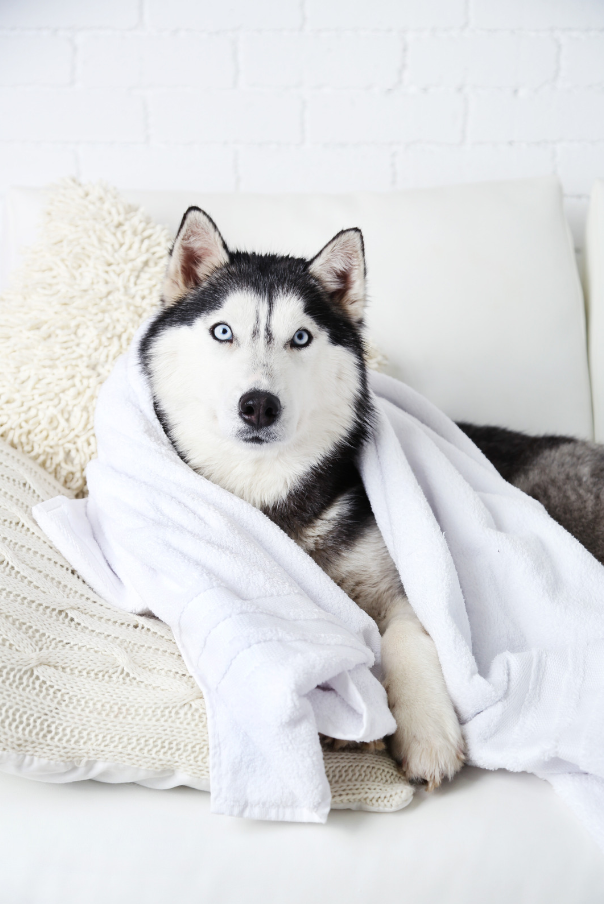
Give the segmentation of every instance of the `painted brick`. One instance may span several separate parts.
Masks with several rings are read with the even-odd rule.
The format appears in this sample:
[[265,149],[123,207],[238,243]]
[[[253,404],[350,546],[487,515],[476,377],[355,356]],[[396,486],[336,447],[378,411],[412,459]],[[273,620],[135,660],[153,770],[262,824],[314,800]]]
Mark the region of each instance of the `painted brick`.
[[121,188],[149,190],[234,191],[235,186],[234,152],[221,146],[207,147],[186,146],[182,147],[172,145],[159,147],[139,144],[118,146],[84,145],[78,149],[81,176],[85,179],[105,179]]
[[82,28],[93,27],[130,28],[139,24],[139,0],[4,0],[0,5],[0,28]]
[[246,85],[261,87],[290,87],[369,88],[373,87],[390,88],[396,84],[403,61],[402,42],[398,36],[383,34],[287,34],[264,33],[244,35],[241,45],[241,57],[243,80]]
[[462,27],[465,22],[465,0],[371,0],[317,0],[307,0],[307,19],[309,27],[320,29],[353,29],[357,28],[378,29],[387,29]]
[[194,34],[162,35],[107,35],[87,34],[78,39],[78,84],[88,87],[146,87],[150,86],[173,87],[233,87],[235,79],[235,55],[233,39],[226,37]]
[[68,38],[46,35],[15,33],[9,35],[5,34],[0,35],[0,86],[57,85],[68,85],[71,79],[73,59],[73,47]]
[[86,91],[68,88],[47,89],[3,88],[0,92],[0,140],[43,141],[141,141],[146,136],[141,98],[114,91],[97,89]]
[[593,144],[577,144],[563,145],[557,150],[558,166],[558,172],[567,192],[573,195],[586,195],[590,194],[594,180],[604,178],[604,142]]
[[534,95],[517,96],[506,91],[486,93],[470,98],[468,133],[470,142],[506,142],[510,141],[529,142],[572,140],[596,141],[604,140],[604,92],[586,90],[580,91],[557,91],[545,90]]
[[245,191],[258,192],[314,192],[385,191],[392,187],[390,151],[386,149],[373,147],[365,148],[272,148],[256,147],[240,149],[239,157],[240,188]]
[[459,94],[444,91],[421,94],[384,94],[364,93],[316,94],[309,101],[308,117],[310,140],[317,143],[341,143],[362,144],[416,141],[454,143],[461,140],[463,120],[463,99]]
[[256,143],[260,142],[295,143],[300,141],[302,136],[302,104],[300,98],[277,92],[209,91],[203,92],[174,90],[151,92],[149,98],[152,137],[155,142],[183,143],[192,142],[202,143],[234,141]]
[[552,148],[529,146],[500,146],[481,145],[448,148],[436,147],[411,146],[396,152],[396,187],[401,188],[424,187],[461,183],[535,177],[552,174],[555,170],[554,161],[554,152]]
[[481,87],[512,87],[535,88],[553,80],[557,73],[557,45],[555,39],[549,35],[537,36],[488,33],[472,33],[449,36],[417,35],[410,38],[406,70],[406,77],[411,84],[422,87],[467,85]]
[[119,88],[139,86],[141,82],[140,37],[131,35],[116,34],[110,35],[84,34],[76,37],[76,84],[86,89],[99,87],[108,88]]
[[239,28],[260,29],[298,28],[302,23],[302,0],[241,0],[224,0],[220,2],[213,0],[147,0],[147,18],[152,29],[184,29],[206,31],[230,30]]
[[275,33],[255,34],[243,34],[241,39],[239,54],[243,84],[249,87],[302,87],[305,82],[305,68],[304,51],[305,35],[292,33],[281,34]]
[[599,0],[470,0],[470,25],[481,28],[524,29],[545,29],[562,28],[581,29],[600,28],[604,27],[604,4]]
[[604,87],[604,34],[565,38],[562,47],[561,82],[566,87],[579,87],[583,86]]
[[203,0],[0,0],[0,137],[0,185],[43,183],[79,169],[85,179],[103,176],[121,186],[234,190],[388,190],[394,180],[399,187],[539,175],[557,168],[569,197],[568,206],[578,242],[582,234],[586,199],[594,177],[604,175],[604,0],[371,0],[227,0],[222,5]]
[[77,172],[76,152],[73,148],[40,142],[35,144],[9,143],[0,143],[0,192],[12,186],[41,186],[66,176],[74,176]]

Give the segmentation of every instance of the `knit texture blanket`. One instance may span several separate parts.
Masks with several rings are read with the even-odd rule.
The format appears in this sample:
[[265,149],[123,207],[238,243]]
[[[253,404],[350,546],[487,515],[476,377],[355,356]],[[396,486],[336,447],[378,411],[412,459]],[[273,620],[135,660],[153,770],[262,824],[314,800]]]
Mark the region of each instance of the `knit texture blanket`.
[[[301,736],[311,754],[310,727],[338,736],[337,718],[350,707],[358,738],[389,728],[379,695],[373,698],[373,712],[364,708],[374,691],[369,670],[377,650],[375,633],[312,562],[260,513],[191,472],[173,452],[154,414],[149,391],[138,366],[136,339],[127,359],[121,360],[100,395],[97,417],[98,461],[89,466],[90,501],[59,499],[35,508],[38,522],[66,556],[107,599],[130,610],[148,606],[172,627],[190,668],[210,698],[225,693],[221,705],[259,753],[250,759],[234,741],[233,724],[211,716],[212,770],[220,777],[218,806],[224,811],[281,818],[323,818],[324,806],[321,759],[313,755],[300,759],[296,788],[283,786],[283,767]],[[604,568],[533,500],[504,481],[474,445],[444,414],[409,388],[388,377],[373,376],[379,424],[359,463],[374,513],[416,613],[436,644],[447,684],[463,725],[472,764],[535,773],[549,779],[578,811],[604,845]],[[262,600],[267,581],[271,588],[271,614],[287,615],[281,630],[266,638],[267,658],[247,672],[250,601]],[[336,681],[312,684],[312,662],[299,683],[298,657],[330,657],[320,646],[325,638],[336,656],[344,647],[351,656]],[[309,625],[321,625],[321,637],[298,636],[303,645],[297,650],[290,631],[302,612]],[[262,738],[246,721],[242,698],[265,723]],[[340,696],[330,715],[321,702]],[[239,751],[238,772],[233,774],[231,753]],[[282,719],[289,703],[295,719]],[[281,742],[266,726],[284,732]],[[287,670],[288,654],[296,665]]]

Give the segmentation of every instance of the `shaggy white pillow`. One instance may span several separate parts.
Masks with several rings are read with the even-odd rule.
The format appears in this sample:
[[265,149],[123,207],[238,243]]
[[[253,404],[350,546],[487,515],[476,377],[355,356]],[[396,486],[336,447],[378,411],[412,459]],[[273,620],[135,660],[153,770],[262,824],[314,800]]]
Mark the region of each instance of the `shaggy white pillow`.
[[[32,505],[65,491],[53,478],[20,452],[0,441],[0,714],[0,770],[40,780],[62,782],[91,778],[114,782],[132,781],[162,789],[181,784],[209,791],[209,752],[205,704],[200,690],[188,671],[168,627],[156,619],[128,614],[103,602],[80,578],[47,539],[31,516]],[[342,751],[324,751],[326,771],[332,790],[333,806],[385,811],[403,808],[411,799],[413,793],[386,752]]]
[[67,488],[82,496],[85,487],[84,468],[97,451],[93,427],[94,406],[100,385],[106,380],[117,357],[128,348],[136,328],[156,307],[170,243],[168,229],[153,223],[141,209],[126,203],[116,190],[102,184],[83,184],[68,179],[50,191],[38,242],[26,253],[22,267],[13,276],[11,286],[0,298],[0,436],[32,457]]

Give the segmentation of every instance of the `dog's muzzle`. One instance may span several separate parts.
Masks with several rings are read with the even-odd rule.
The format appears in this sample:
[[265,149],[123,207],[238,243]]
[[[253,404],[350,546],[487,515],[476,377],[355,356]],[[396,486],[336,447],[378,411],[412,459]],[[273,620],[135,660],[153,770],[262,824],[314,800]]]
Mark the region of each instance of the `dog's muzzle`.
[[279,398],[269,392],[258,390],[253,390],[242,395],[239,401],[239,417],[250,427],[257,430],[272,426],[280,417],[281,405]]

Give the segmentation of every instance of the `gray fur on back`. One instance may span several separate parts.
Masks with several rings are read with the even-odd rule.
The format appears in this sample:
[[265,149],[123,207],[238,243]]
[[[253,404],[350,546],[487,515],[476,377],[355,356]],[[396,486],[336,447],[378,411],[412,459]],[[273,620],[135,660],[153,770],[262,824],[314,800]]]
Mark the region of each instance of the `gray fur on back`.
[[506,480],[543,504],[550,515],[586,547],[604,565],[604,446],[563,436],[531,436],[503,428],[459,423],[460,427],[476,444]]
[[593,443],[578,441],[573,441],[543,451],[511,480],[514,485],[543,504],[551,516],[563,526],[585,546],[598,560],[604,563],[604,447]]

